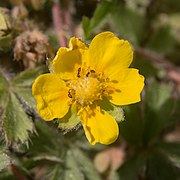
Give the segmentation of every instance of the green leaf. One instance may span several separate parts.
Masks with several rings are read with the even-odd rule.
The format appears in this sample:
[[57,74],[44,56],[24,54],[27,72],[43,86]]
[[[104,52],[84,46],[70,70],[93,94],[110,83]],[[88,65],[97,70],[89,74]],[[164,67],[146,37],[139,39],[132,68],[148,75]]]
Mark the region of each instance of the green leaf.
[[44,72],[44,67],[38,67],[38,68],[27,70],[21,73],[14,78],[12,83],[13,85],[13,87],[17,95],[25,105],[27,105],[32,108],[35,108],[36,106],[36,102],[32,95],[32,91],[31,88],[32,84],[37,76],[38,76]]
[[174,38],[180,42],[179,32],[180,30],[180,24],[176,22],[179,22],[180,20],[180,13],[173,13],[175,14],[171,14],[169,17],[169,24],[171,27],[172,35],[173,33]]
[[145,106],[144,121],[145,119],[144,126],[144,131],[143,136],[144,140],[143,140],[145,144],[146,144],[156,136],[160,131],[174,120],[173,111],[175,104],[172,98],[171,97],[171,88],[169,85],[165,84],[159,84],[155,82],[154,82],[150,84],[149,87],[146,92],[145,97]]
[[65,174],[64,167],[61,165],[63,164],[59,164],[55,165],[53,168],[53,166],[49,169],[49,173],[47,175],[47,179],[52,180],[64,180],[64,172]]
[[171,1],[167,0],[164,0],[162,4],[161,3],[163,9],[164,7],[164,10],[167,10],[164,12],[173,13],[171,12],[175,13],[173,12],[179,12],[180,6],[180,1],[178,0],[169,0]]
[[32,95],[32,91],[30,87],[26,88],[28,87],[24,88],[24,87],[17,88],[19,87],[15,87],[15,91],[17,95],[20,100],[25,106],[25,107],[27,106],[31,108],[36,108],[36,102],[33,96]]
[[6,105],[6,103],[8,96],[8,82],[6,78],[4,77],[3,73],[0,72],[0,110],[2,108],[3,110],[5,103]]
[[126,39],[127,39],[135,45],[137,45],[142,31],[143,18],[142,17],[138,11],[135,11],[126,7],[120,6],[116,6],[112,9],[111,14],[111,18],[113,25],[113,29],[119,34],[121,38]]
[[101,179],[99,175],[95,169],[91,161],[90,160],[80,149],[76,148],[72,148],[72,152],[78,164],[78,166],[79,166],[81,170],[84,174],[86,178],[86,179],[91,180],[99,180]]
[[3,115],[3,127],[5,130],[5,135],[7,140],[9,141],[13,141],[17,142],[19,141],[23,142],[28,140],[29,136],[29,131],[30,133],[33,129],[33,125],[30,119],[29,120],[21,105],[13,93],[11,93],[9,97],[9,98],[5,111]]
[[85,39],[89,39],[90,34],[89,30],[90,32],[90,22],[89,18],[84,16],[82,20],[82,26],[84,33]]
[[62,163],[58,163],[54,166],[50,166],[49,173],[47,175],[47,179],[54,180],[83,180],[85,179],[84,176],[79,167],[74,156],[73,155],[72,151],[69,149],[63,156],[64,158]]
[[111,171],[109,175],[109,179],[114,180],[120,180],[119,177],[118,173],[115,171]]
[[70,150],[68,150],[65,161],[66,162],[65,166],[66,166],[65,172],[65,176],[64,180],[83,180],[85,179],[83,173],[81,172],[79,167],[74,156],[73,157],[73,152]]
[[180,143],[178,142],[159,142],[154,145],[156,147],[168,155],[172,156],[176,156],[180,158]]
[[[58,133],[58,131],[57,127],[51,127],[52,123],[51,122],[49,123],[39,119],[36,119],[35,122],[36,131],[37,133],[32,135],[31,139],[32,143],[29,144],[29,149],[28,151],[34,154],[39,153],[44,153],[42,154],[49,152],[52,154],[56,153],[56,152],[60,149],[58,148],[63,146],[64,138],[65,137],[61,135],[63,134]],[[58,143],[58,147],[57,145]]]
[[100,26],[103,21],[104,20],[108,19],[106,18],[109,13],[109,11],[112,7],[112,3],[107,1],[102,1],[97,7],[92,18],[90,22],[90,25],[91,31],[95,29],[96,28],[100,27]]
[[31,87],[33,82],[34,82],[35,78],[40,75],[45,71],[45,67],[37,67],[39,68],[30,69],[22,72],[13,79],[13,85],[15,85],[15,87]]
[[5,180],[17,180],[13,174],[9,171],[2,170],[4,171],[0,172],[0,179]]
[[146,79],[150,77],[154,77],[157,76],[158,70],[158,68],[153,65],[155,64],[153,64],[146,58],[139,54],[135,51],[133,61],[133,66],[138,68],[140,72]]
[[175,40],[173,36],[172,35],[170,26],[166,26],[168,25],[164,26],[163,26],[156,30],[156,31],[152,36],[150,39],[150,40],[147,45],[148,48],[157,52],[162,53],[166,53],[166,54],[171,51],[174,46],[175,42]]
[[143,128],[141,113],[141,111],[138,105],[131,105],[125,108],[124,107],[125,113],[125,119],[120,125],[120,131],[123,137],[131,144],[136,145],[136,146],[141,145],[142,140]]
[[73,145],[68,147],[68,151],[64,149],[65,154],[61,155],[63,158],[61,163],[58,163],[54,166],[50,166],[49,172],[48,175],[48,179],[53,180],[59,180],[57,179],[64,180],[88,180],[99,180],[101,179],[99,175],[96,171],[92,163],[88,157],[79,149]]
[[159,152],[153,152],[149,157],[147,163],[147,175],[148,179],[159,180],[178,180],[180,176],[180,172],[179,172],[177,167],[174,166],[173,162],[172,162],[164,155]]
[[102,27],[103,24],[108,21],[107,15],[109,14],[110,10],[112,7],[112,2],[104,1],[102,1],[97,7],[92,18],[90,20],[86,17],[83,18],[82,24],[85,36],[86,41],[87,40],[90,39],[92,34],[98,29],[101,27]]
[[120,168],[118,172],[119,172],[119,174],[120,180],[138,180],[138,176],[140,172],[141,174],[142,167],[144,166],[145,160],[145,155],[144,153],[140,153],[138,154],[137,154],[132,157],[126,161],[125,162]]
[[1,161],[0,166],[0,171],[7,167],[8,166],[10,162],[10,158],[3,152],[4,151],[0,149],[0,163]]

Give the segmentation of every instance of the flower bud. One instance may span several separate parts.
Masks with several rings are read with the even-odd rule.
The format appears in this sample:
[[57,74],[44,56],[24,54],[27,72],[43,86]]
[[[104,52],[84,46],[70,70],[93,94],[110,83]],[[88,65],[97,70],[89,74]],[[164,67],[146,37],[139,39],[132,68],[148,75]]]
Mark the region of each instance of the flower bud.
[[34,67],[38,64],[45,60],[45,58],[48,53],[48,46],[49,46],[47,37],[40,32],[36,30],[32,31],[26,31],[18,36],[15,41],[14,54],[15,61],[16,60],[22,60],[24,65],[26,68],[30,68]]
[[0,8],[0,51],[4,51],[8,50],[12,42],[12,29],[11,18],[9,14],[9,10],[5,8]]

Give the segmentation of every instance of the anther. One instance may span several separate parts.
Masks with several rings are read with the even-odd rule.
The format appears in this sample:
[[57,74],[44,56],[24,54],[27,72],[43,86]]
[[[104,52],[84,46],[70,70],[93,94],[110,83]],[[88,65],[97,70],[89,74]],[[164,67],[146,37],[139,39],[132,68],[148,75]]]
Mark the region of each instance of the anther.
[[95,70],[90,70],[91,73],[95,73]]
[[77,77],[80,77],[81,67],[79,67],[78,70]]
[[88,77],[90,73],[89,71],[86,75],[86,77]]
[[68,96],[69,98],[73,98],[72,94],[73,95],[75,93],[73,89],[69,89],[68,92]]

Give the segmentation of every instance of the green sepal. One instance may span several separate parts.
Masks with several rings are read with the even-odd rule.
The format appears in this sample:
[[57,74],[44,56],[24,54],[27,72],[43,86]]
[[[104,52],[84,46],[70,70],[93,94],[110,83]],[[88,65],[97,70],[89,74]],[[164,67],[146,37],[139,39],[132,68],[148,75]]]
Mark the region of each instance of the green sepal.
[[125,118],[123,109],[119,106],[116,106],[110,103],[107,99],[103,99],[103,100],[97,103],[98,105],[113,117],[114,117],[114,119],[118,122],[120,122],[124,120]]
[[77,114],[77,106],[78,105],[75,104],[71,105],[71,106],[68,112],[63,118],[59,119],[59,128],[64,129],[62,130],[68,131],[77,127],[77,126],[80,122],[80,118]]

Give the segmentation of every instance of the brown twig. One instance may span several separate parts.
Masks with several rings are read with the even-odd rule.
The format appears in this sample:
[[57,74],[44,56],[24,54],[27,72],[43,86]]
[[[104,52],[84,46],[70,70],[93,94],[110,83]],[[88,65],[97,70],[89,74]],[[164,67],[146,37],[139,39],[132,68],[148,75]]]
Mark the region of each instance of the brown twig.
[[62,47],[66,47],[66,39],[64,35],[63,28],[63,18],[64,18],[60,8],[59,3],[54,0],[53,2],[52,11],[52,16],[55,29],[59,43]]
[[135,49],[135,53],[136,52],[141,55],[145,57],[153,63],[157,64],[163,68],[167,71],[167,75],[174,81],[179,84],[180,82],[180,68],[173,64],[167,59],[163,57],[156,53],[149,50],[144,49],[144,48],[139,47]]

